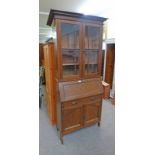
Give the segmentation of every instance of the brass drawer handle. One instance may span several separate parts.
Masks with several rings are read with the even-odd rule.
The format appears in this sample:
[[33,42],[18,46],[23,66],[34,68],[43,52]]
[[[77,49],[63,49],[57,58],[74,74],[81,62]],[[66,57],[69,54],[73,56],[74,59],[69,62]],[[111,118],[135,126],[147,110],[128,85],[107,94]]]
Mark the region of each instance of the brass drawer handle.
[[73,105],[77,104],[77,102],[73,101],[72,104]]

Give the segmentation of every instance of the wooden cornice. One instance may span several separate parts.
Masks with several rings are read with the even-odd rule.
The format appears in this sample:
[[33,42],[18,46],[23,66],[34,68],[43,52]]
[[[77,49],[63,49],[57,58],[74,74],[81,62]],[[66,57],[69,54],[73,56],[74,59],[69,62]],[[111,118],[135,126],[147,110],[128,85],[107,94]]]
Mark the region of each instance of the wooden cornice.
[[55,10],[51,9],[48,17],[47,25],[51,26],[54,18],[56,16],[63,16],[77,18],[90,20],[102,22],[102,23],[107,20],[107,18],[96,16],[89,15],[85,15],[80,13],[71,12],[65,11]]

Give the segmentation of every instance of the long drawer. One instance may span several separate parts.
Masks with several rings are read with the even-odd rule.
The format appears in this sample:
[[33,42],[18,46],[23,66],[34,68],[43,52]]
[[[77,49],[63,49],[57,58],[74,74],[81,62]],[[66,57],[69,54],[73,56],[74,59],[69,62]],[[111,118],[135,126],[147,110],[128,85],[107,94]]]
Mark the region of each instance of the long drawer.
[[96,103],[100,103],[102,100],[102,95],[96,95],[98,96],[93,96],[81,99],[77,100],[70,101],[62,103],[62,108],[65,109],[75,108],[81,106],[85,105],[86,104]]

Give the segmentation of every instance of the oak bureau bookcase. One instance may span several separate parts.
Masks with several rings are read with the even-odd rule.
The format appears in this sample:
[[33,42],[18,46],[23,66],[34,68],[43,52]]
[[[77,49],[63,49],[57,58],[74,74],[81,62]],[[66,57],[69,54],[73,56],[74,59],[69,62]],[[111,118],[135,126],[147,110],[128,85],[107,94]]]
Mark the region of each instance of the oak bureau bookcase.
[[60,139],[63,144],[63,135],[67,134],[71,132],[96,123],[100,125],[102,101],[102,96],[103,92],[101,80],[102,50],[102,42],[103,22],[107,19],[101,17],[85,15],[78,13],[63,11],[55,10],[51,9],[48,18],[47,25],[52,26],[56,33],[56,39],[54,39],[53,47],[51,51],[48,51],[53,54],[48,54],[54,56],[49,60],[53,61],[54,70],[53,77],[51,77],[55,82],[54,86],[55,91],[53,91],[56,97],[52,100],[53,102],[49,103],[52,110],[48,111],[55,113],[49,115],[54,117],[54,119],[51,119],[53,124],[56,124]]

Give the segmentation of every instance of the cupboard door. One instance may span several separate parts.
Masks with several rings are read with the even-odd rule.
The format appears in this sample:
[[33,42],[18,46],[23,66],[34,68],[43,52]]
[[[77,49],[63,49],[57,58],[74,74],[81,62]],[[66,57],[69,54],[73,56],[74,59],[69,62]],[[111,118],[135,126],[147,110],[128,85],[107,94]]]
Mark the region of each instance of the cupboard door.
[[80,27],[80,23],[75,22],[71,22],[61,21],[60,24],[60,28],[61,40],[60,38],[61,46],[61,52],[62,62],[61,60],[62,66],[62,72],[61,74],[63,79],[72,78],[79,78],[80,76],[80,32],[81,28]]
[[82,106],[78,107],[72,108],[69,108],[64,110],[63,108],[62,115],[62,123],[63,133],[66,134],[75,130],[77,130],[81,128],[82,126]]
[[84,107],[84,126],[90,125],[96,123],[100,121],[101,109],[101,103],[99,102],[97,103],[86,104]]
[[96,25],[92,25],[94,24],[90,25],[85,25],[84,28],[84,50],[83,48],[84,56],[84,75],[87,77],[94,75],[99,75],[99,68],[101,67],[100,64],[101,62],[99,61],[100,57],[101,49],[101,27]]
[[109,83],[110,84],[110,88],[112,89],[113,79],[114,70],[115,60],[115,44],[107,44],[107,48],[106,46],[107,50],[106,55],[106,63],[105,78],[105,82]]

